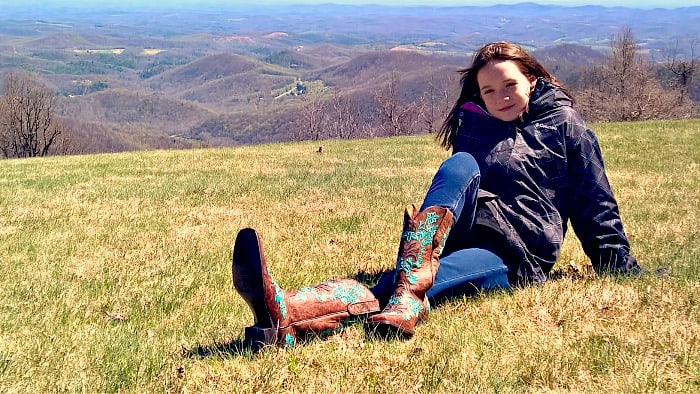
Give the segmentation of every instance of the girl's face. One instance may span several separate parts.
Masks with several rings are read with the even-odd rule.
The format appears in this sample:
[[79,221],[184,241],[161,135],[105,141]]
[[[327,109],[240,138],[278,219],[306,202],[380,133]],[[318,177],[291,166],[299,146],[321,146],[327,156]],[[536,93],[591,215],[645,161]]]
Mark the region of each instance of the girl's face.
[[481,97],[485,104],[488,112],[493,116],[504,121],[513,121],[519,118],[527,108],[531,92],[535,85],[537,79],[533,76],[528,76],[523,73],[515,62],[508,60],[492,60],[478,71],[477,78]]

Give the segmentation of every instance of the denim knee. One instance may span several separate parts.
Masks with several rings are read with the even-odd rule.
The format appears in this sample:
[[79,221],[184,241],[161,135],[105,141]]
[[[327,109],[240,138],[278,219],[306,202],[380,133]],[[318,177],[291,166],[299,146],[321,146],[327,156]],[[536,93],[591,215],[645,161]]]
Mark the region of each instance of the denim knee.
[[[475,203],[480,180],[480,174],[477,162],[469,153],[463,152],[459,152],[446,159],[441,165],[435,175],[428,191],[421,209],[424,209],[430,206],[442,206],[450,209],[456,218],[459,218],[467,200],[471,204]],[[473,216],[474,207],[469,206],[469,217]]]
[[472,155],[466,152],[457,152],[448,158],[443,162],[438,170],[438,174],[444,179],[448,179],[456,184],[466,184],[472,181],[472,179],[480,174],[478,164]]

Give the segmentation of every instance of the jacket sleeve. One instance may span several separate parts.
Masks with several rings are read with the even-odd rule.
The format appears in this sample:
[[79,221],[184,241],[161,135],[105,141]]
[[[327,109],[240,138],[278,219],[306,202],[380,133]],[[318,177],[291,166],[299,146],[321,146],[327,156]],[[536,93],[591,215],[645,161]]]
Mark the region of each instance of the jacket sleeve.
[[576,113],[569,128],[570,133],[567,137],[567,151],[570,197],[567,205],[572,227],[580,241],[585,252],[597,272],[624,273],[637,273],[641,271],[636,260],[630,253],[630,246],[622,224],[617,203],[613,194],[605,172],[602,156],[598,141],[592,130],[588,128]]

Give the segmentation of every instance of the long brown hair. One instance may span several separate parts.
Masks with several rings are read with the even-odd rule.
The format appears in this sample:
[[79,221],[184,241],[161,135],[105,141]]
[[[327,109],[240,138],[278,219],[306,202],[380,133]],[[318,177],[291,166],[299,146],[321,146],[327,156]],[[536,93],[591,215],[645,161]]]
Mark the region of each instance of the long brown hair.
[[481,97],[477,79],[477,74],[485,65],[494,60],[510,60],[516,63],[520,69],[525,75],[543,79],[561,88],[570,96],[566,90],[537,60],[518,45],[504,41],[500,41],[485,45],[474,53],[471,67],[457,71],[461,74],[460,82],[462,87],[460,95],[442,126],[436,137],[445,149],[451,149],[457,131],[458,121],[456,114],[464,103],[472,101],[485,108],[484,102]]

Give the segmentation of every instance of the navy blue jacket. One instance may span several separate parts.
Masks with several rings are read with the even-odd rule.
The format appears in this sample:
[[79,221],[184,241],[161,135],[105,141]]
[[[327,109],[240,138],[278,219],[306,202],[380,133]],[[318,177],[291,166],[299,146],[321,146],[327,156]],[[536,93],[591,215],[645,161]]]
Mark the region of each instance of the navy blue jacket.
[[460,122],[453,144],[453,152],[465,151],[474,156],[480,168],[481,178],[475,225],[488,227],[502,238],[499,249],[493,251],[503,258],[510,270],[511,281],[543,283],[557,259],[569,221],[585,252],[598,272],[626,272],[639,268],[633,256],[620,217],[617,204],[605,173],[600,148],[596,137],[572,106],[571,100],[562,90],[539,78],[531,97],[528,110],[518,121],[505,122],[488,115],[471,102],[463,106],[457,114]]

